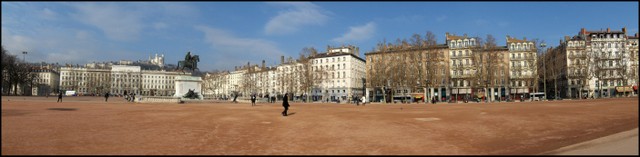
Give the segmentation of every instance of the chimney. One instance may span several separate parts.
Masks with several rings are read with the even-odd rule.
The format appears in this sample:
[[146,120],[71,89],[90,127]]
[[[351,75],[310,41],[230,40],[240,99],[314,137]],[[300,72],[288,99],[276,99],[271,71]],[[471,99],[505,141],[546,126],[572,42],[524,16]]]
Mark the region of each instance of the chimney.
[[526,37],[523,37],[523,40],[526,41]]
[[626,33],[626,27],[623,27],[622,30],[625,35]]
[[262,60],[262,69],[266,68],[265,67],[265,60]]
[[567,41],[571,38],[569,36],[565,36],[564,35],[565,41]]
[[607,28],[607,33],[611,32],[610,31],[610,28]]
[[581,33],[582,34],[586,34],[586,32],[585,28],[581,28],[580,34]]
[[281,64],[284,64],[284,56],[281,56]]

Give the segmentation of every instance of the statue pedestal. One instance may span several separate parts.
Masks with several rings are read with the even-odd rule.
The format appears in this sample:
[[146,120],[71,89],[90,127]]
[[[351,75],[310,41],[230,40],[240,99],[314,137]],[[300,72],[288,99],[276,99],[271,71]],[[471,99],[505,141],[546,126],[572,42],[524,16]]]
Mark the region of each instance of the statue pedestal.
[[203,100],[203,97],[201,87],[202,81],[201,77],[189,76],[177,76],[175,80],[175,92],[174,97],[178,97],[182,98],[189,90],[193,90],[193,91],[198,93],[200,100]]

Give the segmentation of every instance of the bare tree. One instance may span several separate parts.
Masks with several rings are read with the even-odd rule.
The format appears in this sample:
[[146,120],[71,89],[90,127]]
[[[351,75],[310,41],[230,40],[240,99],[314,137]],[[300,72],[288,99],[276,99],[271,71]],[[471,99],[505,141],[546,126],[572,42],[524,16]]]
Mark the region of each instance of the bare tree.
[[558,84],[558,80],[562,75],[561,76],[561,71],[563,68],[561,62],[560,64],[560,59],[565,59],[562,57],[562,53],[566,50],[564,46],[560,45],[559,47],[552,48],[551,50],[551,54],[546,55],[546,60],[548,71],[547,69],[548,73],[547,78],[552,80],[554,83],[554,96],[557,100],[559,97]]
[[4,46],[2,46],[2,75],[2,83],[3,93],[1,94],[10,94],[11,88],[15,85],[13,84],[17,78],[17,76],[13,73],[13,69],[17,68],[16,64],[17,60],[15,55],[12,55],[8,53],[9,52],[4,49]]
[[629,48],[629,63],[626,63],[631,65],[627,68],[629,68],[627,71],[627,75],[626,73],[627,78],[633,78],[632,80],[636,81],[631,83],[633,83],[637,86],[638,85],[640,80],[638,77],[638,69],[639,71],[638,64],[638,58],[639,54],[637,50],[637,45],[630,45],[633,47],[635,46],[635,50],[634,52],[632,48]]
[[[425,76],[421,79],[426,81],[427,90],[431,93],[428,95],[429,100],[434,97],[434,93],[431,92],[431,88],[440,86],[442,82],[440,81],[442,78],[437,75],[437,72],[441,70],[442,67],[440,63],[441,59],[445,56],[438,51],[436,43],[437,39],[435,35],[431,31],[427,31],[425,35],[424,46],[426,48],[425,53],[425,57],[424,61],[425,65],[424,72],[425,70]],[[438,91],[433,91],[436,92]]]

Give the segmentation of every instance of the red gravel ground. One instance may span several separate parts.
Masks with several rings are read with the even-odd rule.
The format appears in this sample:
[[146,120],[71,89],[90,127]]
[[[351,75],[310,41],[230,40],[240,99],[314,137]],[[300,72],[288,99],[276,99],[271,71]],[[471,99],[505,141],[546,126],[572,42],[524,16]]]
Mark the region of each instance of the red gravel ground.
[[453,104],[368,104],[364,106],[349,104],[291,103],[290,116],[284,117],[279,114],[283,109],[280,103],[260,103],[253,107],[248,103],[226,103],[146,104],[125,102],[120,98],[110,98],[109,103],[98,97],[65,97],[62,103],[56,103],[56,97],[10,97],[2,96],[2,155],[60,154],[73,155],[118,155],[123,154],[146,155],[180,154],[245,155],[444,155],[524,154],[541,154],[566,146],[624,131],[638,128],[638,97],[590,100],[571,100],[539,102],[483,103]]

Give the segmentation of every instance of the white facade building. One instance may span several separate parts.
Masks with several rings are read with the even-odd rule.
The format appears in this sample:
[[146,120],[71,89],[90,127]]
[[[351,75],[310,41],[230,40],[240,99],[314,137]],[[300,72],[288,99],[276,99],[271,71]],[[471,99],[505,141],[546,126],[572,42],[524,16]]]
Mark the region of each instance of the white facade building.
[[53,95],[59,92],[58,91],[58,90],[60,82],[60,73],[53,67],[49,65],[45,66],[40,66],[33,70],[38,76],[35,81],[34,86],[34,88],[32,88],[32,95],[42,96],[49,95]]
[[359,48],[352,46],[343,46],[334,48],[328,47],[327,53],[321,53],[312,58],[312,68],[327,72],[322,81],[317,87],[313,89],[312,94],[314,100],[342,100],[340,101],[348,100],[354,96],[362,97],[364,94],[363,84],[365,80],[365,60],[359,57]]
[[141,66],[119,65],[113,65],[109,66],[92,68],[82,67],[60,67],[60,89],[66,91],[74,90],[80,95],[101,95],[107,92],[116,95],[133,92],[139,95],[150,96],[170,96],[174,94],[175,90],[175,76],[190,76],[191,73],[174,72],[161,70],[141,70]]
[[363,89],[362,89],[365,73],[364,69],[365,63],[364,59],[360,58],[358,48],[354,46],[342,46],[344,47],[333,48],[329,47],[326,53],[322,53],[309,57],[309,70],[312,70],[312,77],[319,77],[321,74],[317,70],[321,69],[327,75],[320,77],[318,83],[313,83],[312,91],[305,91],[303,86],[305,77],[305,64],[291,58],[285,61],[284,56],[281,57],[281,64],[274,67],[266,67],[263,62],[261,67],[249,64],[245,66],[235,68],[235,71],[212,74],[206,74],[203,82],[204,84],[205,96],[214,95],[218,98],[232,97],[235,92],[242,96],[247,97],[252,94],[265,97],[268,96],[272,97],[277,96],[279,100],[283,93],[290,93],[294,99],[298,99],[302,96],[308,96],[316,101],[325,100],[347,100],[352,96],[363,96]]

